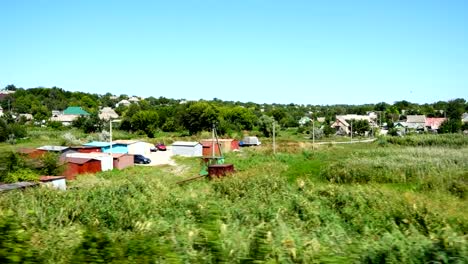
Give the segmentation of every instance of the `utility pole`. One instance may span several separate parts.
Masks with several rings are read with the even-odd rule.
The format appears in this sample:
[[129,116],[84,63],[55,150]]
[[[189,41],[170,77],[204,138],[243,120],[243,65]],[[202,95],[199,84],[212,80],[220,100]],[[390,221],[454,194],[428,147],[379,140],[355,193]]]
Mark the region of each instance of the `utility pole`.
[[276,153],[276,149],[275,134],[275,127],[276,121],[273,121],[273,132],[272,130],[273,134],[273,152],[275,156]]
[[110,155],[112,155],[112,119],[109,119],[109,125],[110,139],[109,138],[110,142],[109,140],[110,146]]
[[315,122],[313,114],[312,116],[313,129],[312,133],[313,131],[312,135],[313,133],[313,149],[315,149]]

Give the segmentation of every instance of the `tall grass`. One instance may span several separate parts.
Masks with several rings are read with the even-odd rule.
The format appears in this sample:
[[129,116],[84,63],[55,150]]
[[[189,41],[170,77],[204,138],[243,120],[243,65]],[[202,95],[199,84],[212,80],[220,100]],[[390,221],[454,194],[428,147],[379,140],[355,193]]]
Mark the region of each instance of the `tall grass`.
[[433,134],[426,134],[420,135],[417,134],[413,135],[409,135],[402,137],[385,137],[383,140],[391,144],[405,146],[421,146],[425,147],[430,146],[439,146],[454,147],[458,148],[468,146],[468,136],[461,134],[445,134],[441,135]]
[[235,164],[237,174],[214,181],[202,180],[178,186],[175,182],[190,176],[198,169],[199,161],[195,159],[177,159],[187,170],[168,167],[137,167],[79,177],[66,192],[40,188],[9,192],[0,196],[0,233],[7,244],[0,244],[0,258],[18,255],[14,248],[21,249],[21,256],[35,256],[40,262],[55,263],[86,262],[125,263],[335,263],[430,263],[468,263],[468,219],[466,198],[457,198],[446,188],[409,191],[386,187],[377,180],[344,184],[329,180],[323,173],[342,160],[346,166],[385,166],[387,160],[390,164],[381,170],[394,170],[379,176],[383,183],[391,182],[391,175],[403,171],[412,164],[424,163],[413,168],[414,177],[423,182],[432,179],[424,176],[434,171],[437,177],[450,177],[449,173],[466,170],[466,149],[436,148],[400,148],[394,147],[374,149],[366,145],[350,145],[317,150],[300,148],[273,156],[268,148],[251,148],[227,155],[226,160]]

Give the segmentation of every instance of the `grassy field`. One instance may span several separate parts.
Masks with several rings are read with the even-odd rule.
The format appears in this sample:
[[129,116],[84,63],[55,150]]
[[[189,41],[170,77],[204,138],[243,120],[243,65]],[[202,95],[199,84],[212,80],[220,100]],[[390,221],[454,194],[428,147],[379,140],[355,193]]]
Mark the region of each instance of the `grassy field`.
[[388,139],[369,144],[311,146],[310,142],[292,142],[278,146],[278,155],[272,155],[271,147],[245,148],[240,152],[227,154],[226,161],[235,164],[236,174],[218,181],[200,180],[178,186],[177,181],[196,175],[200,167],[199,159],[177,158],[178,166],[142,167],[82,176],[69,184],[70,190],[63,192],[41,188],[10,192],[0,195],[0,263],[33,261],[49,263],[91,262],[116,263],[391,263],[468,263],[468,257],[468,155],[467,138],[455,136],[455,140],[430,135],[422,141],[436,142],[420,144],[419,138],[405,143],[393,142]]

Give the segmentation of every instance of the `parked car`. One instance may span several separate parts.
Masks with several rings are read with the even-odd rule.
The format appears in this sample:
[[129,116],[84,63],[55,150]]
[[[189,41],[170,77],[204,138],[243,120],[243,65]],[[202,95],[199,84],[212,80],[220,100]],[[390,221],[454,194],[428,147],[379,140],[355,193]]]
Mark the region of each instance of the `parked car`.
[[152,161],[148,158],[142,155],[138,154],[134,155],[134,163],[137,164],[150,164],[151,162]]
[[157,143],[156,145],[155,143],[155,148],[160,151],[166,151],[167,149],[165,145],[166,144],[161,143]]

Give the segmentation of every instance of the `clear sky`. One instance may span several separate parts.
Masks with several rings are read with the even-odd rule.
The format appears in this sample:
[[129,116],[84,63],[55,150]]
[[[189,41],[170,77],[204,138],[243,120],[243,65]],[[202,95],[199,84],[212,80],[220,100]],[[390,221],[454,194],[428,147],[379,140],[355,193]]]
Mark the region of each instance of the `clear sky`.
[[386,1],[326,0],[239,0],[233,1],[211,0],[120,1],[88,0],[65,1],[39,0],[0,0],[0,89],[11,83],[23,88],[56,86],[69,90],[103,94],[107,93],[176,98],[193,100],[218,98],[224,100],[265,103],[330,104],[353,104],[385,102],[392,103],[398,99],[421,103],[458,98],[468,98],[468,0],[390,0]]

